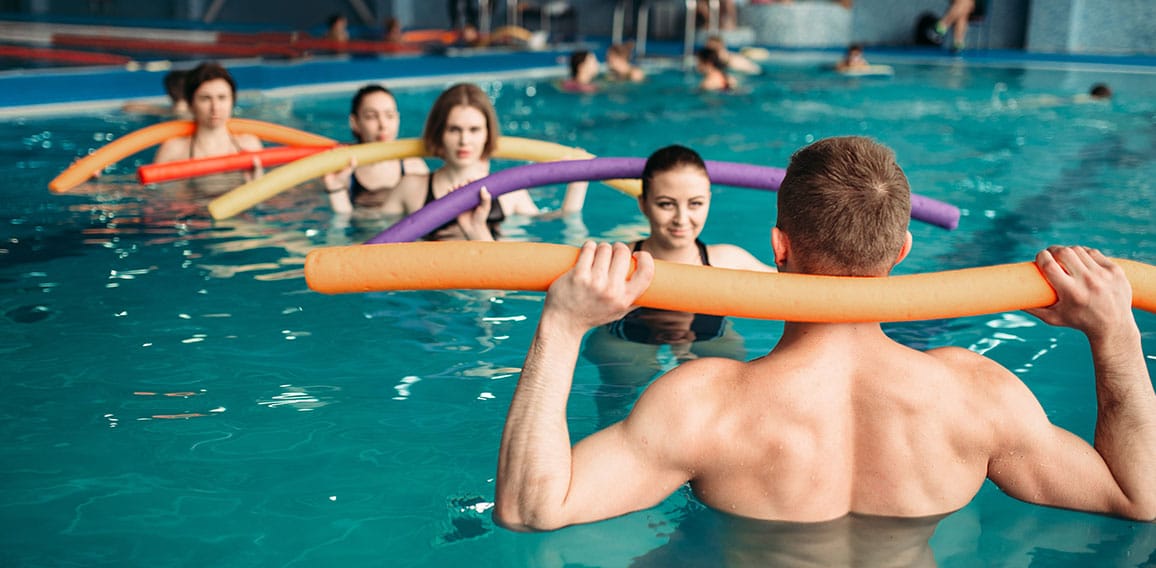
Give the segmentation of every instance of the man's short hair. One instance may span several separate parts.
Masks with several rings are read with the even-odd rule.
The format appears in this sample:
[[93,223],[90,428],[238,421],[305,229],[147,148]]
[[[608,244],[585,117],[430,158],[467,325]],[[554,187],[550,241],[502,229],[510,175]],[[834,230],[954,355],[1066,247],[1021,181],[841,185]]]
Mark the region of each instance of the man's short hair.
[[910,186],[892,151],[885,146],[866,137],[846,136],[825,139],[798,150],[792,157],[778,193],[778,227],[788,238],[792,252],[788,260],[797,272],[838,276],[885,276],[897,260],[905,241],[910,217]]

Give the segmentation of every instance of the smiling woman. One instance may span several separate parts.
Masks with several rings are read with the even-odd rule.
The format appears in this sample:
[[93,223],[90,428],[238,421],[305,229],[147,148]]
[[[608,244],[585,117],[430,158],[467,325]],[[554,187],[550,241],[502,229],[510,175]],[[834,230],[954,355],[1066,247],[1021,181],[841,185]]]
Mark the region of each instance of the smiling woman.
[[[670,345],[672,354],[680,361],[701,357],[725,357],[742,361],[746,356],[743,340],[723,316],[639,307],[620,319],[595,329],[586,339],[583,355],[597,366],[602,384],[597,404],[603,425],[618,420],[638,389],[646,385],[661,369],[658,357],[661,345]],[[766,272],[776,271],[741,247],[728,244],[707,245],[699,239],[709,215],[711,200],[711,183],[705,163],[698,153],[684,146],[672,145],[657,150],[648,157],[642,173],[642,190],[637,205],[649,223],[650,236],[632,244],[633,251],[647,251],[656,259],[683,264]]]
[[192,69],[186,77],[185,96],[189,102],[195,129],[191,136],[171,138],[158,148],[153,163],[162,163],[186,159],[227,155],[247,151],[255,151],[263,148],[260,139],[250,134],[231,134],[227,127],[228,122],[232,115],[236,97],[236,84],[230,73],[222,66],[214,62],[205,62]]

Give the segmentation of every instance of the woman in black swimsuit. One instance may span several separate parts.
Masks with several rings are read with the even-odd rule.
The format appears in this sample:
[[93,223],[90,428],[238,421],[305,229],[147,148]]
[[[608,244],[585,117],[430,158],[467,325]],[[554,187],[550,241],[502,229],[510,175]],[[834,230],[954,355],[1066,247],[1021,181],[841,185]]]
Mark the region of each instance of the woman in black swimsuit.
[[228,130],[227,125],[232,116],[236,95],[235,81],[225,68],[214,62],[205,62],[189,71],[185,79],[185,93],[195,126],[193,136],[172,138],[161,144],[154,158],[154,163],[159,163],[196,158],[228,155],[246,151],[258,151],[263,147],[260,139],[251,134],[233,134]]
[[[495,111],[487,95],[477,85],[462,83],[448,88],[435,101],[427,118],[422,137],[428,155],[443,159],[444,165],[428,175],[406,175],[399,188],[406,214],[416,211],[426,204],[490,173],[490,157],[497,146],[500,133]],[[481,204],[475,209],[459,215],[457,219],[430,233],[426,238],[430,240],[495,240],[498,234],[498,226],[507,215],[535,216],[542,212],[525,189],[502,194],[495,201],[485,191],[481,192]],[[567,213],[581,210],[584,201],[587,182],[570,183],[561,210]]]
[[[662,345],[669,345],[671,353],[679,362],[694,358],[710,356],[743,360],[746,355],[742,340],[733,330],[729,321],[719,316],[645,308],[638,308],[620,320],[594,330],[586,340],[583,355],[598,366],[603,388],[597,400],[604,421],[614,420],[629,407],[634,392],[648,383],[662,369],[657,357]],[[647,160],[642,176],[642,192],[638,200],[640,210],[650,223],[650,236],[633,244],[634,251],[647,251],[657,260],[686,264],[771,272],[776,269],[764,264],[743,248],[728,244],[706,245],[699,238],[710,211],[711,187],[705,164],[696,151],[675,144],[656,151]]]
[[[353,160],[346,169],[325,175],[324,182],[333,211],[339,214],[356,213],[373,217],[398,217],[405,213],[401,194],[397,189],[406,174],[428,174],[429,170],[424,160],[416,157],[396,160],[390,160],[359,166]],[[356,143],[364,143],[396,140],[399,132],[400,118],[395,97],[389,90],[379,84],[370,84],[359,89],[352,99],[348,122]]]

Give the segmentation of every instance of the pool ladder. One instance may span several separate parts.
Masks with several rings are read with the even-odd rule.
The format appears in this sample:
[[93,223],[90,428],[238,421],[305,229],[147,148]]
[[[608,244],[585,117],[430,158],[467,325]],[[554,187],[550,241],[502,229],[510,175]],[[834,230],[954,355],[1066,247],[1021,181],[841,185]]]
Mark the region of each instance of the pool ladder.
[[[684,31],[684,41],[683,64],[684,68],[692,66],[696,32],[695,16],[697,0],[685,0],[686,16]],[[637,18],[635,47],[637,55],[641,57],[645,55],[650,11],[654,0],[643,0],[639,7]],[[619,45],[623,40],[626,14],[628,10],[633,8],[633,0],[618,0],[613,17],[612,42]],[[719,0],[708,0],[709,17],[709,34],[714,35],[719,34],[719,26],[720,4]]]

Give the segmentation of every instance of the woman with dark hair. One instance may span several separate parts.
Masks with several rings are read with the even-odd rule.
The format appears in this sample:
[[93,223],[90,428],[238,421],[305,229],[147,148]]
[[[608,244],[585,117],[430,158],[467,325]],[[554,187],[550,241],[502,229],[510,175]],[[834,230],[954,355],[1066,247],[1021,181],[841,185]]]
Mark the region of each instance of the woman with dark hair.
[[[408,174],[428,174],[429,170],[424,160],[416,157],[385,161],[359,166],[352,159],[348,168],[326,175],[323,179],[332,209],[338,213],[350,213],[355,210],[381,216],[399,216],[405,213],[402,195],[398,190],[404,177]],[[395,96],[386,88],[377,84],[370,84],[363,87],[356,92],[352,100],[348,121],[353,137],[357,143],[381,142],[396,140],[399,133],[400,117]]]
[[715,49],[705,47],[696,51],[696,69],[703,77],[699,85],[700,90],[714,92],[735,90],[735,81],[727,72],[726,64],[722,62],[719,52]]
[[[637,308],[621,319],[596,329],[586,339],[583,355],[598,366],[603,385],[603,396],[598,397],[600,412],[606,420],[616,419],[617,411],[624,410],[629,403],[628,394],[643,386],[661,370],[657,356],[662,345],[669,345],[672,353],[679,361],[706,356],[724,357],[741,360],[746,357],[742,340],[724,317],[648,308]],[[776,271],[739,246],[727,244],[706,245],[699,238],[707,220],[711,201],[711,184],[704,162],[698,153],[684,146],[672,145],[657,150],[647,159],[642,176],[642,192],[638,199],[639,208],[650,224],[650,236],[633,244],[633,251],[647,251],[654,259],[675,263],[767,272]]]
[[600,65],[596,55],[588,50],[579,50],[572,52],[569,61],[569,77],[561,83],[562,91],[578,93],[592,93],[597,91],[597,87],[593,82],[600,70]]
[[[461,83],[450,87],[437,98],[429,112],[422,136],[427,155],[443,160],[443,165],[428,175],[405,175],[400,187],[405,213],[411,213],[456,189],[490,174],[490,158],[496,149],[500,134],[496,113],[488,96],[475,84]],[[495,199],[482,189],[480,205],[432,232],[427,238],[431,240],[495,240],[499,233],[499,226],[507,215],[535,216],[542,213],[527,190],[518,190],[506,193]],[[564,213],[580,211],[584,202],[587,182],[578,182],[569,185],[561,208]]]
[[[205,62],[190,70],[185,77],[184,94],[196,128],[191,136],[172,138],[161,144],[154,158],[154,164],[194,158],[228,155],[246,151],[256,151],[262,148],[261,139],[251,134],[234,134],[229,131],[227,125],[232,116],[236,97],[236,84],[230,73],[222,66],[214,62]],[[254,163],[255,170],[259,170],[259,163]]]

